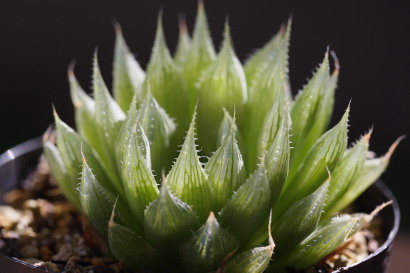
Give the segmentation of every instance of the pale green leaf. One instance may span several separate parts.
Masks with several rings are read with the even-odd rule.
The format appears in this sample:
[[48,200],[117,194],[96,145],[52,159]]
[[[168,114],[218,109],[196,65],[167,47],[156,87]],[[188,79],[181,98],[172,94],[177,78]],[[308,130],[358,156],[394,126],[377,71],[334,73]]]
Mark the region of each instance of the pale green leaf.
[[181,76],[176,65],[173,60],[167,47],[163,31],[161,14],[159,16],[156,35],[152,52],[146,71],[146,77],[143,88],[146,95],[150,89],[153,95],[158,102],[167,112],[172,117],[176,119],[179,125],[179,131],[183,132],[187,128],[189,123],[187,103],[187,94],[182,82]]
[[149,142],[151,158],[151,164],[154,174],[160,175],[163,169],[166,171],[170,170],[171,161],[176,155],[175,133],[176,127],[174,122],[165,111],[157,102],[150,92],[148,93],[137,114],[137,118]]
[[115,149],[117,161],[117,165],[120,170],[122,167],[122,160],[124,157],[125,149],[133,130],[137,130],[137,137],[140,150],[142,155],[146,162],[148,168],[151,169],[151,156],[149,140],[146,136],[144,131],[141,126],[139,122],[136,126],[138,112],[136,108],[136,95],[134,95],[131,104],[127,113],[127,117],[122,125],[116,141]]
[[43,143],[43,147],[44,155],[49,166],[51,174],[54,179],[58,185],[62,190],[71,203],[75,206],[78,211],[81,211],[81,206],[77,189],[77,185],[79,181],[77,176],[72,175],[74,174],[68,171],[58,150],[52,142],[45,140]]
[[400,137],[392,144],[388,151],[384,156],[377,158],[371,159],[367,159],[364,164],[363,168],[359,174],[349,186],[346,192],[340,197],[339,201],[334,206],[335,210],[342,210],[352,202],[358,198],[362,193],[378,179],[386,169],[390,161],[390,159],[396,148],[400,142],[404,137]]
[[81,177],[80,194],[80,198],[82,207],[90,222],[99,234],[101,236],[106,240],[108,239],[108,223],[110,218],[111,212],[115,202],[115,197],[104,188],[99,182],[94,175],[83,156],[82,173]]
[[199,2],[192,40],[192,44],[187,54],[183,67],[183,73],[188,94],[189,102],[189,114],[192,114],[197,100],[197,91],[196,84],[203,71],[213,62],[216,57],[215,50],[210,35],[207,21],[203,4],[200,0]]
[[148,207],[145,212],[144,223],[145,232],[146,236],[155,247],[169,254],[176,250],[184,240],[191,236],[193,231],[199,227],[199,223],[195,212],[185,203],[180,200],[172,194],[165,183],[162,186],[160,195]]
[[325,203],[329,186],[329,181],[331,184],[330,178],[320,187],[314,192],[291,205],[281,217],[272,224],[272,234],[275,239],[277,247],[276,251],[278,255],[283,257],[283,255],[288,253],[288,251],[294,247],[309,235],[317,226],[321,217]]
[[98,64],[97,54],[94,55],[93,80],[93,92],[96,105],[95,111],[96,121],[96,126],[95,130],[98,132],[99,138],[102,145],[102,150],[97,150],[98,153],[107,169],[107,171],[114,180],[119,180],[119,175],[116,168],[117,164],[115,156],[115,143],[123,121],[125,120],[125,114],[111,96],[104,82]]
[[[285,74],[285,78],[288,91],[287,96],[290,103],[291,100],[290,86],[288,82],[288,56],[290,37],[292,22],[290,18],[286,26],[282,25],[278,33],[267,43],[260,49],[255,52],[246,62],[244,66],[247,80],[249,86],[257,85],[257,82],[264,73],[270,74],[267,70],[271,69],[276,66],[275,62],[279,61],[282,62],[283,67],[282,68]],[[253,91],[257,93],[257,90]]]
[[232,235],[226,230],[220,226],[213,213],[211,212],[204,226],[194,233],[194,234],[182,247],[180,251],[180,257],[183,264],[187,271],[188,272],[206,273],[217,269],[224,257],[234,250],[238,247],[238,243]]
[[236,140],[236,126],[233,119],[232,122],[229,134],[225,137],[222,144],[211,157],[206,165],[205,170],[208,175],[208,182],[211,184],[215,194],[214,198],[214,211],[219,211],[233,193],[245,180],[246,171],[245,170],[243,159]]
[[316,229],[291,252],[286,256],[288,257],[277,262],[283,266],[291,266],[300,269],[305,269],[315,264],[338,247],[354,232],[357,227],[358,218],[347,215],[343,215],[321,221]]
[[290,143],[289,138],[291,126],[291,121],[289,113],[289,107],[285,90],[285,84],[279,92],[271,109],[267,115],[260,136],[258,144],[258,156],[262,158],[262,161],[267,171],[267,177],[269,182],[271,195],[271,205],[273,205],[276,201],[281,192],[289,171],[290,151]]
[[87,158],[91,167],[101,183],[111,192],[122,192],[122,186],[112,181],[99,157],[88,144],[88,143],[81,138],[76,132],[59,118],[56,112],[54,112],[56,127],[56,143],[62,159],[66,167],[68,172],[72,174],[72,179],[76,179],[72,183],[77,183],[78,176],[81,172],[81,167],[82,159],[81,150]]
[[272,237],[270,228],[271,224],[271,214],[269,220],[267,224],[268,228],[268,239],[269,245],[265,246],[256,247],[242,253],[233,258],[228,264],[226,273],[261,273],[265,271],[269,264],[272,257],[275,244]]
[[179,17],[179,34],[177,46],[173,57],[175,63],[178,67],[182,69],[182,67],[186,59],[188,53],[191,47],[192,42],[188,32],[188,30],[185,19],[185,16],[181,15]]
[[74,74],[73,65],[70,65],[68,72],[68,76],[70,85],[70,89],[71,99],[73,104],[75,108],[75,119],[76,127],[80,135],[90,143],[95,150],[101,150],[102,146],[98,134],[97,130],[95,130],[96,123],[95,114],[95,103],[93,99],[87,95],[78,82]]
[[[247,100],[247,87],[245,74],[242,65],[236,56],[233,48],[228,25],[225,28],[223,45],[221,50],[216,59],[202,74],[197,84],[198,92],[198,130],[199,140],[205,154],[209,154],[216,149],[217,137],[218,132],[215,127],[215,124],[220,124],[223,118],[223,112],[222,107],[231,113],[235,112],[237,122],[241,123],[244,115],[244,105]],[[240,129],[243,124],[239,124]]]
[[335,167],[332,173],[332,182],[329,188],[328,199],[326,207],[326,214],[329,215],[336,212],[340,210],[340,209],[333,206],[340,201],[345,193],[350,187],[350,184],[358,177],[362,170],[365,162],[368,149],[371,132],[361,138],[352,148],[347,151],[339,161]]
[[220,147],[227,137],[229,137],[231,133],[232,126],[234,126],[234,128],[237,135],[238,133],[238,129],[234,120],[234,119],[225,108],[223,108],[224,116],[218,130],[218,135],[217,146]]
[[268,214],[270,207],[269,208],[270,200],[270,191],[265,169],[261,166],[249,178],[233,195],[222,209],[218,218],[222,225],[227,228],[239,239],[241,243],[246,243],[253,234],[263,223]]
[[129,269],[138,271],[143,270],[152,270],[164,266],[164,261],[152,246],[141,236],[129,229],[116,223],[111,218],[108,228],[108,240],[111,251],[115,258],[123,264]]
[[115,26],[116,34],[116,38],[114,51],[113,74],[113,88],[114,98],[123,111],[127,111],[134,94],[137,93],[141,93],[141,85],[143,82],[146,75],[130,51],[124,39],[120,25],[116,22]]
[[338,124],[321,136],[316,142],[309,152],[304,161],[297,170],[291,170],[287,179],[283,190],[273,210],[274,219],[280,215],[291,204],[293,200],[298,200],[311,193],[317,189],[321,185],[328,175],[327,168],[332,172],[338,160],[343,154],[346,148],[347,142],[347,129],[348,115],[351,107],[349,107]]
[[[267,66],[257,74],[254,83],[250,83],[249,88],[249,97],[246,109],[244,134],[244,138],[246,147],[247,161],[247,169],[252,172],[255,168],[257,158],[258,144],[259,139],[265,119],[282,89],[286,94],[289,92],[286,80],[287,49],[287,44],[283,40],[280,46],[274,54],[269,54],[267,61]],[[283,45],[284,42],[286,46]]]
[[209,184],[208,179],[197,154],[195,139],[195,115],[194,113],[193,118],[180,153],[174,165],[168,175],[167,182],[172,192],[178,196],[183,201],[192,207],[194,211],[198,213],[200,221],[204,221],[213,205],[213,197],[211,185]]
[[297,97],[291,110],[293,130],[292,142],[295,149],[292,150],[291,165],[291,169],[297,168],[304,159],[310,149],[316,141],[323,133],[326,129],[330,120],[333,111],[334,95],[339,72],[337,62],[335,71],[330,77],[329,72],[329,67],[328,52],[326,52],[324,60],[311,79]]
[[122,160],[122,169],[121,167],[125,195],[128,201],[129,206],[131,207],[134,214],[142,224],[144,217],[144,213],[145,209],[151,202],[157,198],[159,190],[151,171],[148,166],[147,162],[143,155],[138,136],[139,135],[143,134],[142,128],[135,122],[133,127],[130,131],[123,149],[124,153],[124,156]]

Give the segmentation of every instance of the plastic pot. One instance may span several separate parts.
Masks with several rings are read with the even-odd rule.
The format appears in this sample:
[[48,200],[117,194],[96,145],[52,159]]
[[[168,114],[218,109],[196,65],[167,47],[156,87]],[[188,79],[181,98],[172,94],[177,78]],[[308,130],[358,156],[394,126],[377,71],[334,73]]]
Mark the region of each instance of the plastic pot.
[[[388,265],[393,241],[398,231],[400,219],[400,213],[397,201],[389,189],[379,180],[373,185],[356,201],[357,206],[361,212],[370,212],[378,205],[389,200],[393,200],[393,205],[387,207],[378,215],[383,218],[383,226],[382,231],[385,237],[385,242],[381,245],[379,249],[363,260],[353,265],[336,270],[335,273],[349,272],[354,273],[359,272],[386,273]],[[41,139],[37,138],[23,143],[7,151],[0,156],[0,205],[2,203],[4,193],[20,186],[19,183],[33,170],[42,151],[42,146]],[[36,268],[18,259],[0,254],[0,273],[7,272],[20,273],[33,273],[48,272],[45,270]]]

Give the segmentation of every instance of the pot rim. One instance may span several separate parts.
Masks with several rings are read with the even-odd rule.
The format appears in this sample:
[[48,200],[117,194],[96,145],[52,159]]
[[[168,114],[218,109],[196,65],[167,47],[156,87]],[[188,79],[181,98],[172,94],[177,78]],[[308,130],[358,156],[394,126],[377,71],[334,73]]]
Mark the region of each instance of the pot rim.
[[[334,273],[338,273],[365,262],[380,254],[381,253],[391,246],[398,232],[401,218],[400,213],[400,209],[397,201],[391,190],[387,186],[385,183],[379,180],[372,185],[379,189],[388,199],[393,201],[392,206],[394,217],[394,222],[393,227],[389,233],[384,243],[374,252],[365,258],[356,263],[353,264],[346,267],[341,267],[334,271]],[[36,137],[38,138],[31,139],[15,146],[7,150],[0,155],[0,166],[15,159],[16,158],[21,156],[30,151],[36,150],[42,148],[42,137]],[[5,255],[0,253],[1,256],[6,258],[14,262],[28,266],[34,269],[41,270],[40,272],[52,272],[52,271],[41,269],[23,261],[19,259]]]

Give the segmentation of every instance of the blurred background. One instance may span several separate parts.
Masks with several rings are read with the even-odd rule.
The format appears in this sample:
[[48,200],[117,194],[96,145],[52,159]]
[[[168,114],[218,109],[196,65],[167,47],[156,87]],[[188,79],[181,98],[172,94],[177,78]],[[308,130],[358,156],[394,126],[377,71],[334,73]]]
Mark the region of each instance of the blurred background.
[[[383,154],[397,137],[404,134],[410,135],[410,9],[405,0],[387,1],[286,1],[262,0],[240,1],[204,0],[215,47],[219,48],[225,19],[228,15],[237,54],[243,61],[255,49],[267,42],[278,30],[280,25],[293,15],[293,25],[290,52],[290,76],[294,95],[305,84],[312,71],[322,59],[328,45],[336,52],[341,64],[341,75],[337,93],[333,124],[340,118],[352,98],[350,141],[354,141],[371,127],[375,126],[370,148],[378,154]],[[52,103],[66,123],[73,124],[73,108],[70,101],[66,72],[69,62],[76,60],[76,73],[83,87],[88,88],[91,84],[91,62],[93,51],[98,46],[99,59],[106,82],[110,87],[114,38],[113,19],[120,23],[129,46],[143,67],[147,64],[152,46],[158,11],[162,6],[164,26],[169,47],[175,49],[177,37],[177,14],[184,12],[191,31],[196,11],[196,0],[119,0],[115,1],[53,0],[1,0],[0,8],[0,153],[21,142],[41,135],[52,122]],[[410,231],[410,188],[409,169],[410,139],[406,139],[400,145],[382,179],[390,186],[397,197],[402,209],[402,231]]]

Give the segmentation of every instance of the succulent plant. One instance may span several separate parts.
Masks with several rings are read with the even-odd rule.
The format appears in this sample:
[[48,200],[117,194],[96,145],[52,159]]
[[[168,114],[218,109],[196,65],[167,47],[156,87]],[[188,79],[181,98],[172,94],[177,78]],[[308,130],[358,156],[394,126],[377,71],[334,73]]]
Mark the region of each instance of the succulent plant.
[[95,53],[93,71],[93,98],[79,86],[71,67],[68,73],[75,113],[77,132],[64,123],[55,112],[56,143],[45,137],[44,151],[54,177],[73,204],[86,214],[95,229],[108,244],[113,255],[127,267],[134,271],[176,272],[280,272],[287,266],[303,269],[315,264],[339,246],[371,218],[365,214],[337,214],[353,201],[380,176],[387,166],[396,144],[381,158],[367,158],[371,131],[347,149],[349,105],[337,125],[326,131],[333,111],[334,96],[340,67],[335,57],[335,69],[330,73],[329,50],[308,82],[293,100],[288,78],[288,52],[291,22],[284,25],[274,37],[243,64],[236,58],[228,24],[226,24],[221,50],[216,54],[209,32],[203,5],[199,4],[192,40],[184,23],[180,22],[180,35],[176,53],[172,56],[167,47],[160,15],[151,57],[145,72],[132,55],[117,24],[113,77],[113,98],[104,82]]

